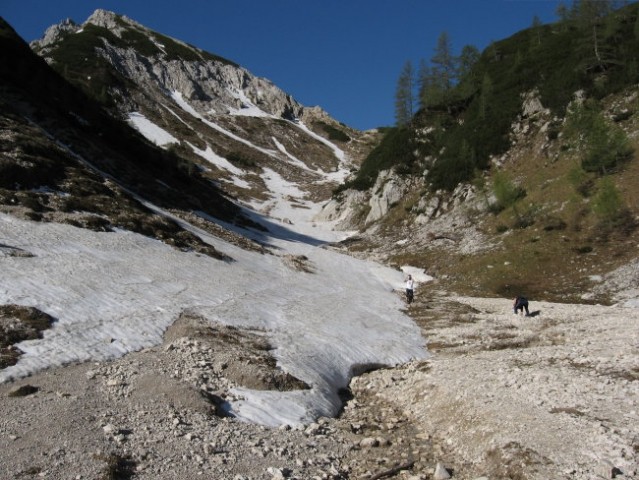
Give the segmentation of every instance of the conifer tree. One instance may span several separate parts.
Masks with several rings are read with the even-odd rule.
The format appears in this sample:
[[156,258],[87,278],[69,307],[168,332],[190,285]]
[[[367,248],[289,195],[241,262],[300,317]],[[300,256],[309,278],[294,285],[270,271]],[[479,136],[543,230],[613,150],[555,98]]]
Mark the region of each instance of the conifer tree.
[[531,47],[533,48],[541,45],[542,23],[538,16],[535,15],[532,22],[531,31]]
[[437,71],[422,60],[420,64],[420,68],[418,78],[419,96],[420,108],[426,108],[440,104],[444,101],[444,91],[440,80]]
[[450,40],[446,32],[442,32],[438,38],[437,46],[434,55],[431,59],[431,63],[433,64],[433,70],[444,92],[449,92],[457,79],[456,60],[452,53],[452,49]]
[[395,110],[396,124],[399,126],[404,126],[409,124],[413,116],[414,102],[413,86],[414,80],[414,73],[411,61],[407,61],[404,66],[400,74],[397,84],[395,99]]
[[481,92],[479,99],[480,103],[479,102],[480,113],[479,115],[481,119],[485,120],[488,114],[493,97],[493,83],[487,72],[482,79]]
[[461,80],[471,74],[473,66],[476,64],[480,57],[480,52],[475,46],[471,45],[467,45],[462,48],[462,50],[458,60],[458,79]]
[[611,177],[608,176],[601,179],[597,194],[592,202],[592,208],[595,213],[601,220],[604,224],[613,225],[616,221],[621,219],[622,214],[626,207],[623,202],[620,192],[616,187]]
[[457,61],[457,84],[455,88],[458,95],[462,98],[470,97],[479,87],[480,79],[474,67],[479,60],[480,56],[479,50],[474,45],[465,45],[462,49]]

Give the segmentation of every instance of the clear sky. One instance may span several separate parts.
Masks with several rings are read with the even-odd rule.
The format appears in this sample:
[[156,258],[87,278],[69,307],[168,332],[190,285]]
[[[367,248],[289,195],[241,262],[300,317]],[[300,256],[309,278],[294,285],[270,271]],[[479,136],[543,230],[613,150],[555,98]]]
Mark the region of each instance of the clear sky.
[[267,78],[306,106],[319,105],[338,120],[359,130],[394,124],[394,98],[397,79],[405,62],[410,60],[417,69],[421,59],[429,60],[433,55],[438,36],[445,31],[451,40],[454,55],[465,45],[473,45],[482,50],[493,41],[500,40],[530,26],[536,15],[544,24],[556,21],[556,10],[561,0],[208,0],[155,0],[151,2],[139,0],[0,0],[0,16],[7,20],[25,40],[30,41],[41,37],[47,27],[68,17],[81,24],[98,7],[125,15],[155,31],[171,36],[238,63],[256,75]]

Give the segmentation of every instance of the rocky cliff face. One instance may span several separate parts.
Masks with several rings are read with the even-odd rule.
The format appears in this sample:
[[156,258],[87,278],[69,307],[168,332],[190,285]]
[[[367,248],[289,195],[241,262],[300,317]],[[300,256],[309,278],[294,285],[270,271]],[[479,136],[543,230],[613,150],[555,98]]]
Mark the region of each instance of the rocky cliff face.
[[[131,19],[105,10],[97,10],[80,26],[70,19],[49,28],[41,39],[32,42],[32,48],[51,63],[55,63],[54,55],[57,49],[62,48],[65,37],[80,33],[89,26],[101,27],[122,41],[116,44],[105,37],[95,53],[107,59],[119,74],[139,85],[148,85],[158,89],[163,94],[168,96],[177,91],[200,113],[249,113],[241,111],[256,106],[266,114],[293,120],[301,115],[303,106],[268,80],[253,75],[244,68],[179,41],[154,32]],[[176,46],[186,53],[181,56],[173,54],[169,49]],[[143,51],[139,47],[143,41],[156,47]],[[165,45],[168,40],[172,45]]]
[[47,30],[43,38],[33,43],[32,47],[63,75],[70,69],[68,63],[78,49],[91,55],[93,60],[89,66],[74,65],[73,69],[88,69],[80,78],[69,78],[104,102],[115,113],[125,118],[150,140],[174,151],[199,166],[210,179],[222,183],[229,194],[245,202],[262,201],[272,195],[266,178],[273,170],[286,181],[298,185],[304,196],[297,199],[325,199],[349,169],[358,164],[374,144],[376,132],[359,132],[336,121],[319,107],[305,107],[268,80],[256,76],[237,64],[151,30],[126,17],[98,9],[80,26],[68,20]]

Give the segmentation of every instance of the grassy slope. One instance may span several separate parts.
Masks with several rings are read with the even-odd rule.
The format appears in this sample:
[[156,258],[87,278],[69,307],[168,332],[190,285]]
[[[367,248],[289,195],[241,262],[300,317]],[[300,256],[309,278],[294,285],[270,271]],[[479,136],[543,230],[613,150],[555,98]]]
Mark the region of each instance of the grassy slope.
[[[468,213],[474,224],[496,247],[478,254],[464,255],[457,249],[445,248],[433,243],[424,249],[398,252],[390,259],[392,263],[422,266],[443,280],[437,288],[443,284],[460,293],[479,295],[513,296],[520,292],[535,298],[559,301],[582,301],[581,297],[593,284],[592,276],[602,275],[637,258],[638,230],[625,232],[618,228],[608,231],[593,212],[591,206],[600,178],[593,176],[593,193],[587,198],[578,193],[571,179],[571,172],[578,163],[574,152],[561,150],[564,143],[560,138],[542,150],[541,145],[546,142],[546,134],[538,131],[528,135],[509,152],[507,160],[501,170],[516,183],[525,188],[527,195],[516,203],[514,208],[509,208],[496,215],[484,210],[473,210]],[[635,218],[639,218],[639,145],[636,137],[639,115],[635,114],[620,124],[630,135],[635,151],[633,158],[620,170],[611,176],[625,203]],[[406,201],[394,209],[385,220],[384,230],[391,231],[400,221],[411,221],[405,207],[416,200],[408,195]],[[518,217],[528,217],[533,224],[525,228],[516,228]],[[620,94],[613,99],[628,99],[630,95]],[[633,112],[636,108],[636,99],[628,104]],[[605,302],[610,299],[602,297],[591,301]]]
[[[566,106],[577,90],[584,89],[589,97],[599,99],[605,111],[611,114],[627,108],[632,116],[616,124],[624,129],[635,149],[634,157],[611,177],[635,218],[639,216],[639,166],[636,137],[639,121],[637,100],[627,100],[636,89],[637,70],[636,49],[639,39],[633,30],[639,23],[639,4],[635,3],[614,13],[599,28],[601,50],[609,60],[599,64],[593,61],[592,30],[573,23],[542,26],[539,38],[531,28],[496,43],[484,52],[475,69],[475,87],[456,91],[462,101],[421,111],[414,120],[417,130],[433,126],[440,129],[420,155],[436,157],[433,169],[427,161],[422,166],[432,171],[428,178],[436,186],[452,190],[457,183],[459,170],[466,167],[459,146],[467,141],[475,153],[475,165],[482,169],[490,166],[489,155],[505,156],[507,160],[499,170],[527,191],[526,197],[496,216],[481,209],[465,213],[475,227],[486,236],[486,243],[497,246],[478,254],[460,254],[460,244],[433,242],[419,251],[409,247],[391,254],[390,263],[423,266],[457,292],[485,295],[511,296],[521,292],[538,298],[578,301],[593,283],[591,276],[601,275],[636,258],[637,233],[604,229],[590,206],[601,179],[592,176],[593,187],[589,198],[578,193],[571,179],[571,171],[581,162],[562,136],[549,142],[547,133],[538,131],[541,122],[514,147],[510,144],[510,127],[521,110],[521,94],[537,88],[543,104],[559,117],[563,117]],[[429,232],[429,227],[418,227],[411,224],[417,212],[414,206],[425,192],[408,194],[377,227],[378,233],[394,239],[403,226],[413,231]],[[493,87],[488,97],[482,90],[481,81],[487,74]],[[485,116],[479,115],[482,96],[489,100]],[[363,165],[363,171],[374,177],[365,167],[387,166],[383,161]],[[532,223],[524,229],[515,227],[521,217]],[[486,172],[489,188],[495,168],[491,166]],[[376,248],[372,245],[357,245],[357,249]],[[414,162],[425,162],[418,156]]]

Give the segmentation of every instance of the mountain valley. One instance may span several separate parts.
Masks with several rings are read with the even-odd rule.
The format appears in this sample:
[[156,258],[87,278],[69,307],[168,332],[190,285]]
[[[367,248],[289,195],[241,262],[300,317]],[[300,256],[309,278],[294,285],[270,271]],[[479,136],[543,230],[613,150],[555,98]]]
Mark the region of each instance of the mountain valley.
[[[0,424],[0,469],[7,478],[174,479],[377,479],[438,480],[639,478],[639,256],[637,250],[639,207],[639,91],[636,81],[599,93],[622,77],[613,61],[596,72],[596,81],[566,95],[548,96],[545,84],[533,89],[516,75],[532,76],[515,59],[528,31],[496,43],[500,56],[487,50],[477,64],[496,86],[516,84],[523,92],[507,92],[515,115],[498,120],[506,126],[498,147],[460,147],[475,134],[485,82],[452,102],[424,106],[407,126],[358,131],[334,119],[319,106],[306,107],[272,83],[229,60],[154,31],[123,15],[97,9],[83,24],[65,20],[28,45],[0,18],[0,359],[0,394],[5,414]],[[590,167],[591,138],[597,137],[609,151],[622,144],[613,165]],[[620,31],[639,21],[639,8],[634,3],[616,13]],[[532,314],[523,318],[512,313],[512,297],[527,295]],[[417,279],[416,301],[405,304],[403,279],[409,272]],[[549,43],[572,32],[560,24],[545,26]],[[531,47],[531,59],[550,54]]]

